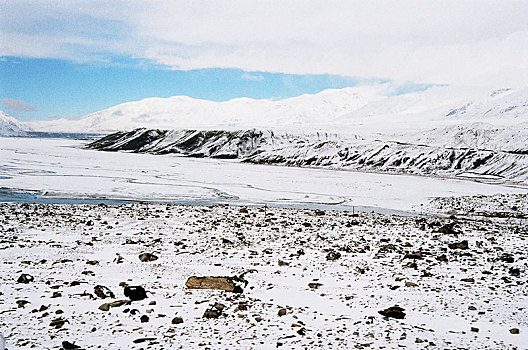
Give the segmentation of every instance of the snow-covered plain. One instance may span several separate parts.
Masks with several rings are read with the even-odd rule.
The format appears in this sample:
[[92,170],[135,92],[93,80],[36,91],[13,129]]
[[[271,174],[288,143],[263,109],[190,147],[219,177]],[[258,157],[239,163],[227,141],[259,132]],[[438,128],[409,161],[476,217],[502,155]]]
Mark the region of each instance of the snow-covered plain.
[[12,190],[27,190],[43,192],[44,197],[125,199],[147,201],[167,201],[185,203],[228,203],[244,205],[257,204],[282,205],[338,205],[342,207],[368,206],[407,211],[420,211],[420,207],[434,197],[506,193],[527,193],[527,188],[450,179],[357,172],[270,166],[247,164],[224,160],[183,158],[170,155],[154,155],[117,152],[104,152],[82,149],[87,141],[53,139],[2,138],[0,154],[0,188]]

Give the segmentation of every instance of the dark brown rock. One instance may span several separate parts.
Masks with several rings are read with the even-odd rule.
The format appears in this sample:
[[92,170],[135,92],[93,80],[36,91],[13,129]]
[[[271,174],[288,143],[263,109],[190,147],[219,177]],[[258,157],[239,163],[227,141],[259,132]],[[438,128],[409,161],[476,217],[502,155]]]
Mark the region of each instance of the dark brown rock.
[[155,255],[151,253],[143,253],[139,255],[139,260],[142,262],[148,262],[158,260],[158,257]]
[[27,284],[34,281],[34,277],[28,274],[21,274],[17,280],[18,283],[22,283]]
[[104,299],[108,297],[109,298],[115,298],[115,296],[113,292],[108,288],[104,286],[100,285],[96,285],[94,288],[94,294],[98,296],[100,298]]
[[377,312],[383,316],[391,318],[401,319],[405,318],[406,314],[404,311],[404,309],[398,306],[394,306]]
[[129,298],[133,301],[143,300],[144,299],[148,297],[144,288],[140,286],[125,286],[124,291],[124,295]]
[[463,241],[449,244],[448,247],[451,249],[467,249],[469,248],[468,241],[466,240]]

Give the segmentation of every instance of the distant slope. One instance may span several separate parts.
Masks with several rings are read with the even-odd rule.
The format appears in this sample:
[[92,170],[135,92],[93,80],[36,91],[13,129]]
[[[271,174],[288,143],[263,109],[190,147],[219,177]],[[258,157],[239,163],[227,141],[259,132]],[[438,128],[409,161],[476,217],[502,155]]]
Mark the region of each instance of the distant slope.
[[2,111],[0,111],[0,136],[26,136],[27,134],[25,130],[26,126],[25,126],[20,122],[16,119]]
[[326,123],[340,116],[355,110],[372,101],[384,98],[390,89],[389,85],[377,85],[331,90],[326,90],[317,94],[299,96],[281,100],[277,100],[242,98],[233,99],[225,102],[218,102],[196,99],[184,96],[176,96],[168,98],[149,98],[139,101],[121,104],[86,116],[78,120],[59,119],[54,121],[38,122],[33,122],[31,126],[40,131],[107,132],[122,130],[129,130],[141,127],[165,129],[200,128],[232,129],[258,127],[273,128],[277,127],[317,125]]
[[[265,164],[324,167],[355,170],[379,171],[397,173],[408,173],[424,175],[481,177],[490,180],[505,180],[522,183],[528,183],[528,146],[513,150],[470,148],[458,148],[406,143],[382,140],[368,140],[356,135],[345,136],[325,133],[303,134],[282,133],[271,131],[252,130],[232,131],[217,131],[181,130],[177,131],[138,129],[133,131],[115,133],[89,144],[88,148],[106,151],[125,151],[158,154],[172,153],[192,157],[206,157],[228,159],[238,159],[245,162]],[[432,137],[435,131],[425,136]]]
[[142,127],[153,129],[212,129],[233,130],[257,128],[262,129],[314,131],[318,130],[367,135],[407,135],[435,128],[439,129],[468,123],[488,123],[487,128],[482,124],[480,128],[492,129],[507,127],[527,120],[528,110],[528,89],[496,89],[441,86],[430,88],[424,91],[395,95],[396,87],[386,84],[323,91],[313,95],[306,95],[280,100],[258,100],[247,98],[239,98],[224,102],[206,101],[183,96],[164,98],[150,98],[139,101],[126,103],[94,113],[77,120],[62,119],[51,121],[32,122],[28,124],[38,131],[107,133],[117,131],[131,130]]

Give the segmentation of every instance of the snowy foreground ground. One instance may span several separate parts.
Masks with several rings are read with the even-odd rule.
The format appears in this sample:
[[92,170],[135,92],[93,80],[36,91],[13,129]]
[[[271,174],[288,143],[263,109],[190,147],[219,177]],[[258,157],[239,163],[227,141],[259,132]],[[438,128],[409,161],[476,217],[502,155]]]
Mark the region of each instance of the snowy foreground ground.
[[[83,150],[84,141],[56,139],[1,138],[0,157],[0,199],[13,200],[10,196],[32,190],[39,200],[91,199],[95,203],[110,199],[157,201],[120,205],[0,203],[0,333],[7,338],[7,349],[75,348],[72,344],[88,349],[143,349],[198,348],[203,349],[318,348],[327,349],[360,348],[525,349],[528,330],[527,244],[528,196],[526,187],[439,178],[241,164],[233,161]],[[242,293],[186,288],[186,280],[192,276],[238,276],[247,282]],[[131,301],[123,294],[125,286],[142,286],[148,291],[146,300]],[[405,318],[387,318],[378,312],[394,306],[402,307]],[[143,262],[138,256],[148,252],[158,258]],[[372,214],[371,209],[390,214],[399,213],[407,216]],[[289,209],[284,206],[307,207],[312,209]],[[188,206],[173,203],[213,204]],[[205,311],[218,318],[203,318]]]
[[[306,348],[339,349],[393,349],[397,348],[500,349],[527,348],[527,226],[528,204],[526,195],[498,195],[491,197],[471,197],[434,201],[430,208],[443,212],[456,212],[456,218],[386,216],[372,213],[224,206],[192,206],[149,204],[106,205],[0,204],[2,238],[0,245],[0,332],[7,338],[7,349],[48,349],[75,344],[83,348],[116,349],[154,349],[185,348],[215,349]],[[184,285],[189,276],[242,276],[247,282],[242,293],[189,289]],[[125,299],[123,285],[143,286],[148,292],[146,299],[102,310],[101,304]],[[404,319],[383,317],[378,311],[397,305],[403,309]],[[116,296],[102,299],[93,290],[99,285],[109,288]],[[153,253],[158,260],[142,262],[138,256],[143,253]],[[205,311],[222,309],[217,318],[203,318]],[[182,323],[173,324],[175,317],[181,317]],[[20,280],[22,273],[30,276]]]

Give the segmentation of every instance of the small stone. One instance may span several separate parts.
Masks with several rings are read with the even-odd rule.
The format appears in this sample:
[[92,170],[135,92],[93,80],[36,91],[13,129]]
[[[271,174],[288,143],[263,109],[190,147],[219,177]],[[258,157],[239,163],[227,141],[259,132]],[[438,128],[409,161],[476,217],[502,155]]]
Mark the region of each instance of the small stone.
[[401,319],[405,318],[406,314],[404,311],[404,309],[396,305],[397,306],[390,307],[386,309],[377,312],[380,314],[386,317],[392,318]]
[[479,328],[475,327],[471,327],[471,331],[474,332],[478,333],[479,332]]
[[158,260],[158,257],[155,255],[151,253],[143,253],[139,255],[139,260],[142,262],[148,262]]
[[317,289],[323,285],[322,283],[312,282],[310,283],[308,283],[308,287],[312,289]]
[[466,240],[462,240],[464,241],[448,244],[448,247],[451,249],[467,249],[469,248],[468,241]]
[[461,280],[461,281],[469,283],[473,283],[475,282],[474,278],[464,278],[462,279]]
[[25,306],[26,305],[30,303],[29,301],[25,300],[17,300],[16,303],[19,309],[20,308],[24,308]]
[[115,296],[113,292],[108,288],[104,286],[100,285],[96,285],[94,288],[94,294],[98,296],[100,298],[104,299],[108,297],[109,298],[115,298]]
[[413,282],[407,281],[406,283],[405,281],[405,286],[408,287],[416,287],[419,285]]
[[278,266],[289,266],[289,263],[279,259],[278,262]]
[[133,301],[137,301],[142,300],[147,298],[147,296],[146,292],[144,288],[140,286],[125,286],[124,291],[124,295],[129,298]]
[[21,274],[17,280],[18,283],[22,283],[27,284],[34,281],[34,277],[28,274]]
[[71,343],[67,341],[62,341],[61,345],[64,350],[68,350],[81,349],[81,347],[72,343]]
[[203,318],[218,318],[222,313],[221,311],[214,308],[208,308],[204,313]]
[[519,329],[517,328],[513,328],[509,330],[510,334],[512,334],[516,335],[520,333]]
[[184,322],[182,317],[174,317],[171,322],[173,324],[180,324]]
[[330,261],[334,261],[340,258],[341,258],[341,253],[334,251],[332,251],[328,253],[326,257],[326,260]]
[[516,277],[520,277],[520,269],[518,268],[510,268],[509,270],[509,274],[512,276]]
[[143,315],[140,317],[140,321],[143,323],[145,323],[149,321],[149,317],[147,315]]
[[58,329],[62,327],[64,324],[68,322],[66,319],[59,317],[60,318],[53,319],[50,323],[49,325]]
[[286,315],[287,311],[285,308],[281,308],[278,312],[278,316],[282,316]]
[[220,303],[216,303],[212,306],[216,309],[220,311],[223,311],[225,309],[225,305]]

